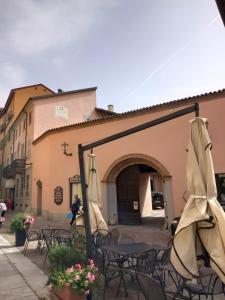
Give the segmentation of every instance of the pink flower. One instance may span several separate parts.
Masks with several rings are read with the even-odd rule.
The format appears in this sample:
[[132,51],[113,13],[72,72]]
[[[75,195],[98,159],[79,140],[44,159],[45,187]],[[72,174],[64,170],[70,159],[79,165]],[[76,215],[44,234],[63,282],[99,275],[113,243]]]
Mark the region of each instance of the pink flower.
[[95,265],[93,260],[90,259],[89,261],[89,265]]
[[80,276],[78,275],[77,274],[74,278],[75,281],[80,281]]
[[31,217],[30,220],[30,224],[33,224],[35,222],[35,218],[33,217]]
[[85,293],[85,295],[89,295],[90,291],[91,290],[86,290]]
[[76,264],[75,267],[76,269],[81,270],[82,269],[80,264]]
[[73,265],[71,268],[67,268],[66,273],[72,273],[74,270]]
[[93,281],[95,280],[95,275],[90,272],[88,272],[88,274],[86,276],[87,279],[92,282]]

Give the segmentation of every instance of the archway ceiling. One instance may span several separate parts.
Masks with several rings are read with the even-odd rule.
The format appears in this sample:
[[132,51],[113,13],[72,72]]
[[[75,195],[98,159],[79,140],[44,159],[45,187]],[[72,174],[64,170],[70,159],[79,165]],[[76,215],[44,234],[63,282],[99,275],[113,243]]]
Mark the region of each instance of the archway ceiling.
[[144,154],[140,154],[136,153],[137,154],[131,154],[120,157],[120,158],[113,162],[107,170],[103,178],[103,181],[111,182],[115,182],[118,175],[118,174],[126,168],[133,165],[141,164],[146,165],[153,168],[160,174],[162,178],[169,177],[171,177],[171,174],[169,172],[159,161],[152,157]]

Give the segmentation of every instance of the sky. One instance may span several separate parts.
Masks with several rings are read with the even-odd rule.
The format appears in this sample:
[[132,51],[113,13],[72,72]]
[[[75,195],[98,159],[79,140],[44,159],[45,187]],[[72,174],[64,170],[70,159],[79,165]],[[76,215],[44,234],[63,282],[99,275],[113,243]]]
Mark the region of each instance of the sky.
[[73,90],[97,86],[97,107],[106,108],[108,104],[113,104],[115,111],[122,112],[225,88],[225,29],[214,0],[36,0],[0,0],[0,106],[4,106],[11,89],[27,85],[42,83],[55,91],[59,88],[65,91]]

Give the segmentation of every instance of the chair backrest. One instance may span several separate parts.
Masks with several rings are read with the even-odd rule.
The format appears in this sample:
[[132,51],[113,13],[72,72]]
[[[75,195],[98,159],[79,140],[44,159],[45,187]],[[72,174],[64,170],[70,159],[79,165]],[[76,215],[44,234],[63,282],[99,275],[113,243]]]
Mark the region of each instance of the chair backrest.
[[144,295],[146,300],[165,300],[167,299],[163,286],[160,281],[155,279],[148,275],[141,273],[137,273],[137,276],[138,282]]
[[170,247],[168,248],[164,251],[164,252],[162,256],[161,263],[161,265],[166,265],[170,264],[170,258],[171,250],[172,248]]
[[136,271],[139,272],[146,274],[152,274],[155,270],[157,255],[156,251],[154,249],[150,249],[140,254],[137,259],[136,267]]
[[118,241],[119,244],[130,244],[135,242],[135,241],[132,237],[125,235],[121,235],[121,236]]

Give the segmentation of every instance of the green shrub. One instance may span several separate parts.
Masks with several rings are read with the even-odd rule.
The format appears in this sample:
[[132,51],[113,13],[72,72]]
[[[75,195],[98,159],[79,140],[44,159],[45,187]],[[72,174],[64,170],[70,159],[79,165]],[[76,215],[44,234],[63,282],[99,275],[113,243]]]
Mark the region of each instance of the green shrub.
[[74,247],[70,247],[65,245],[55,245],[50,248],[48,256],[51,265],[51,269],[54,271],[63,271],[69,267],[73,265],[82,263],[86,261],[86,258],[83,252],[78,249]]
[[10,230],[13,232],[16,232],[18,230],[23,230],[24,228],[24,221],[25,215],[21,213],[16,214],[13,218],[12,218],[10,226]]

